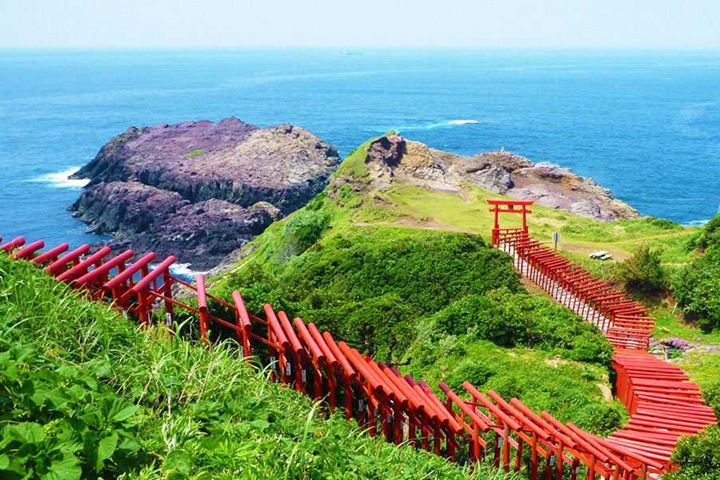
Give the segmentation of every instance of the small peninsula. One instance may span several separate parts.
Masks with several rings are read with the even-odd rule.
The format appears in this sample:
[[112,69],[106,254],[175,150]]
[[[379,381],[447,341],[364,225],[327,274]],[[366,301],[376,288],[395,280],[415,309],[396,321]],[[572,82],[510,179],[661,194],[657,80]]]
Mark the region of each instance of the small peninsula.
[[568,211],[575,214],[604,221],[638,217],[638,212],[634,208],[615,198],[610,190],[599,185],[592,179],[580,177],[568,169],[548,162],[535,163],[524,157],[502,150],[466,157],[431,148],[424,144],[404,139],[401,135],[391,134],[376,140],[370,144],[365,162],[374,187],[382,190],[393,184],[417,185],[434,190],[460,193],[464,185],[473,185],[494,193],[521,199],[533,200],[540,205]]

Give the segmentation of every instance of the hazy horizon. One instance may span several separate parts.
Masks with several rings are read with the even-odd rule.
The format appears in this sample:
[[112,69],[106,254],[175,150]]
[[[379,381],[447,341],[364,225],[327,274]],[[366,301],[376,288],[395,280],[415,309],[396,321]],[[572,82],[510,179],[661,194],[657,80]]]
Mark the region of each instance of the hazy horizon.
[[121,5],[107,2],[87,2],[80,0],[27,0],[20,2],[0,1],[0,49],[177,49],[200,48],[314,48],[366,49],[437,48],[559,50],[720,50],[720,2],[701,0],[690,3],[676,0],[608,0],[604,2],[580,1],[575,2],[519,0],[438,3],[428,0],[409,2],[372,0],[350,4],[326,0],[303,2],[280,0],[271,3],[257,0],[212,0],[179,4],[170,0],[128,0]]
[[593,53],[610,53],[655,52],[720,53],[720,46],[704,47],[561,47],[498,47],[464,46],[369,46],[343,45],[324,46],[314,45],[260,45],[246,46],[242,45],[232,46],[211,45],[205,46],[157,46],[153,45],[139,46],[0,46],[0,51],[32,51],[36,52],[49,51],[176,51],[206,51],[279,50],[337,50],[343,53],[383,52],[394,51],[426,51],[437,50],[479,52],[547,52],[551,53],[564,52]]

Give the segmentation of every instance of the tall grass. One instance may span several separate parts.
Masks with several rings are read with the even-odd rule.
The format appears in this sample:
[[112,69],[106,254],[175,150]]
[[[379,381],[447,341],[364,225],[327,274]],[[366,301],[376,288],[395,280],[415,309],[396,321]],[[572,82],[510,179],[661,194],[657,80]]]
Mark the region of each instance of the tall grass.
[[482,465],[473,470],[448,463],[444,459],[406,446],[398,447],[368,437],[355,424],[335,415],[327,417],[321,406],[287,388],[267,381],[265,373],[244,363],[230,343],[214,345],[211,350],[169,335],[160,327],[143,332],[108,306],[89,301],[26,263],[0,258],[0,470],[0,477],[67,479],[82,478],[262,479],[401,478],[499,479],[505,476]]

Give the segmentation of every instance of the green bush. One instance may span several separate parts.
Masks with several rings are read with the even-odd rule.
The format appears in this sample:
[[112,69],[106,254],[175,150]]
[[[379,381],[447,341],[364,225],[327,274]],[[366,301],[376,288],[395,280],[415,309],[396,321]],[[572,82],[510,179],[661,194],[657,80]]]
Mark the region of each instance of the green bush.
[[720,262],[715,262],[711,252],[716,248],[711,248],[705,256],[694,261],[678,271],[672,282],[672,287],[677,303],[682,309],[687,320],[695,322],[706,332],[720,325]]
[[253,262],[228,278],[226,289],[239,288],[251,307],[256,310],[265,302],[271,302],[295,316],[314,322],[367,352],[378,355],[384,359],[401,356],[412,340],[418,319],[434,313],[467,294],[481,294],[503,286],[510,293],[522,289],[508,256],[487,246],[479,236],[384,227],[350,229],[325,239],[300,255],[291,258],[279,268],[260,262]]
[[676,230],[684,228],[679,224],[670,220],[666,219],[652,217],[647,219],[646,218],[647,223],[655,227],[659,228],[663,230]]
[[572,421],[582,428],[598,434],[608,434],[619,428],[627,418],[627,412],[618,400],[606,401],[598,384],[608,384],[608,372],[605,367],[558,358],[551,353],[520,347],[511,349],[500,347],[488,341],[474,339],[469,335],[456,337],[439,335],[431,330],[423,331],[421,326],[421,333],[406,354],[409,364],[406,371],[417,378],[424,378],[432,385],[444,380],[457,394],[463,394],[462,382],[468,381],[481,391],[495,390],[505,399],[518,398],[535,411],[547,411],[562,421]]
[[699,248],[706,249],[714,245],[720,244],[720,213],[712,218],[705,226],[701,235],[697,241],[697,245]]
[[327,227],[329,222],[329,216],[322,210],[305,209],[300,211],[287,221],[284,231],[289,251],[286,254],[288,257],[302,253],[315,244],[322,235]]
[[481,295],[468,295],[452,303],[434,317],[436,324],[441,331],[453,335],[462,335],[471,332],[477,338],[491,341],[499,346],[514,346],[527,338],[527,318],[517,314],[513,305],[501,303],[487,296]]
[[683,437],[678,444],[671,459],[679,466],[678,472],[671,472],[663,475],[663,479],[672,480],[715,480],[720,478],[720,427],[712,426],[695,435]]
[[467,381],[476,386],[486,384],[491,377],[498,372],[491,364],[481,359],[473,358],[462,360],[450,373],[445,380],[445,383],[452,389],[457,392],[463,392],[463,383]]
[[622,262],[617,265],[617,275],[619,279],[625,283],[626,291],[647,294],[654,294],[664,291],[667,285],[666,275],[661,263],[662,250],[652,250],[647,244],[641,244],[633,256]]
[[707,333],[720,325],[720,213],[710,220],[698,238],[694,239],[691,246],[700,248],[704,250],[704,254],[679,270],[672,279],[671,287],[678,304],[682,309],[687,320],[698,324]]
[[370,354],[377,359],[383,361],[391,361],[396,354],[404,352],[415,337],[415,318],[412,310],[395,292],[384,295],[359,302],[350,302],[339,305],[324,305],[317,309],[304,311],[303,317],[311,320],[322,326],[331,326],[333,335]]
[[708,383],[704,383],[701,387],[703,396],[707,404],[714,409],[716,416],[720,416],[720,379],[714,379],[716,380]]
[[454,302],[431,318],[439,331],[452,335],[468,334],[474,338],[491,341],[497,345],[509,347],[518,346],[538,347],[542,349],[557,353],[565,358],[582,361],[603,363],[609,365],[612,348],[599,330],[568,310],[548,300],[523,293],[515,293],[505,289],[497,289],[485,295],[468,295]]

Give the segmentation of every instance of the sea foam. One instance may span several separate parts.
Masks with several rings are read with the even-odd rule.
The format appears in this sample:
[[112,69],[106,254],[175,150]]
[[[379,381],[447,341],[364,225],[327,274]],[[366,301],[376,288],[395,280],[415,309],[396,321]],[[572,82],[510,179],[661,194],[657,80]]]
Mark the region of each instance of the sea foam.
[[709,222],[710,219],[705,219],[703,220],[695,220],[684,223],[682,225],[686,227],[701,227],[705,225]]
[[195,271],[190,268],[191,264],[189,263],[178,263],[170,266],[170,270],[171,274],[186,280],[194,280],[195,276],[199,274],[204,274],[208,272],[200,271]]
[[42,175],[29,180],[36,183],[45,183],[57,188],[64,188],[79,189],[87,185],[89,181],[88,179],[70,179],[69,177],[80,169],[80,167],[70,167],[66,169],[58,172],[56,172]]
[[448,124],[453,125],[462,125],[479,124],[480,122],[479,120],[469,119],[454,119],[456,120],[451,120],[447,122]]
[[401,127],[385,128],[380,128],[377,130],[381,131],[396,130],[400,132],[430,130],[448,128],[470,125],[477,125],[483,123],[479,120],[475,119],[453,119],[449,120],[446,120],[430,123],[400,126]]

